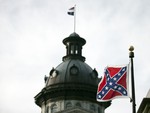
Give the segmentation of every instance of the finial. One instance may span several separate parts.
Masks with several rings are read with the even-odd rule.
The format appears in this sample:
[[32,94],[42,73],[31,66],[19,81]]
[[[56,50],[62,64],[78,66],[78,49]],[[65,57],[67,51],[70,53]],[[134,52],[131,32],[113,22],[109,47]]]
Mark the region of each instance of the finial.
[[129,51],[132,51],[130,52],[134,51],[134,47],[132,46],[130,46]]
[[130,46],[129,51],[130,51],[129,56],[129,58],[134,58],[134,54],[133,50],[134,52],[134,47],[132,46]]
[[49,78],[45,75],[44,80],[46,84],[47,79]]

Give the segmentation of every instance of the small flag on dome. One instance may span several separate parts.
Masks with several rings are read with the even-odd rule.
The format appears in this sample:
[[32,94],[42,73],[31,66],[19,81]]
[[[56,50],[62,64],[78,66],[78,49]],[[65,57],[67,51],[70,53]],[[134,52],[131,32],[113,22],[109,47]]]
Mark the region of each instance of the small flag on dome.
[[75,11],[75,7],[71,7],[68,12],[68,15],[70,15],[74,16]]
[[127,97],[129,95],[128,92],[128,65],[124,66],[118,66],[110,67],[106,67],[104,74],[104,76],[100,83],[99,82],[97,93],[97,101],[109,101],[115,98],[120,97]]

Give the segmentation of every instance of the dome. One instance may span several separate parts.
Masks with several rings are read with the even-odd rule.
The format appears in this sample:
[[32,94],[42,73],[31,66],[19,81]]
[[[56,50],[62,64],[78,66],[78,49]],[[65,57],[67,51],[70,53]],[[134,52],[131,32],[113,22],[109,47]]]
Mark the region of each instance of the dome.
[[47,79],[46,87],[50,85],[58,84],[63,83],[68,83],[85,84],[90,85],[97,86],[98,82],[98,75],[95,69],[94,70],[87,64],[80,60],[76,59],[71,59],[63,62],[54,69],[54,67],[50,72],[50,76],[48,80]]
[[[59,64],[56,68],[52,68],[50,71],[49,76],[46,82],[46,85],[39,94],[35,97],[36,99],[36,101],[35,101],[37,105],[41,106],[43,101],[46,100],[52,101],[65,100],[73,100],[71,99],[79,100],[83,100],[90,101],[96,103],[96,96],[97,88],[99,80],[98,78],[98,74],[96,70],[91,68],[89,65],[82,61],[78,59],[69,59]],[[103,104],[101,103],[100,103],[98,104]],[[107,103],[106,106],[108,106]]]
[[77,33],[73,32],[74,33],[70,34],[69,38],[70,37],[80,37]]
[[78,43],[83,46],[86,42],[86,40],[82,38],[76,33],[75,32],[71,34],[70,33],[69,37],[65,38],[63,41],[63,42],[66,46],[67,42],[72,43]]

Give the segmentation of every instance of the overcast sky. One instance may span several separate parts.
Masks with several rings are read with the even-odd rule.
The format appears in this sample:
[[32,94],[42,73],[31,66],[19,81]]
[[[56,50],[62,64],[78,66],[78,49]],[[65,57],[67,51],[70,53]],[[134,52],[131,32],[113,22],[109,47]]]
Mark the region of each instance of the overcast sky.
[[[39,93],[44,86],[44,76],[48,74],[50,70],[58,65],[62,62],[62,58],[66,53],[65,47],[62,43],[62,40],[73,32],[73,17],[68,15],[67,14],[68,9],[76,4],[77,5],[76,10],[76,31],[81,37],[85,38],[87,42],[83,49],[83,54],[86,58],[86,63],[92,67],[97,69],[99,76],[103,76],[104,68],[108,65],[120,65],[129,63],[128,51],[129,45],[134,45],[135,49],[134,67],[135,73],[136,103],[138,108],[142,100],[146,95],[150,87],[150,35],[150,0],[0,0],[0,91],[0,113],[40,113],[41,109],[34,103],[34,96]],[[132,113],[132,105],[129,98],[124,99],[116,99],[112,101],[112,105],[106,109],[106,113]]]

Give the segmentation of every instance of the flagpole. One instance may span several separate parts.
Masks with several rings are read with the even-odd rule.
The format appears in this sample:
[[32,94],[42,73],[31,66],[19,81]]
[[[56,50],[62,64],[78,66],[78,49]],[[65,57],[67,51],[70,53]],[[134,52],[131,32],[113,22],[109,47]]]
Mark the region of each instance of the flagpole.
[[131,45],[129,49],[130,53],[129,51],[129,56],[131,63],[131,80],[132,94],[132,108],[133,112],[131,113],[136,113],[136,107],[135,96],[135,92],[134,79],[134,69],[133,62],[134,54],[133,50],[134,52],[134,47],[132,46]]
[[74,5],[74,33],[76,29],[76,5]]

